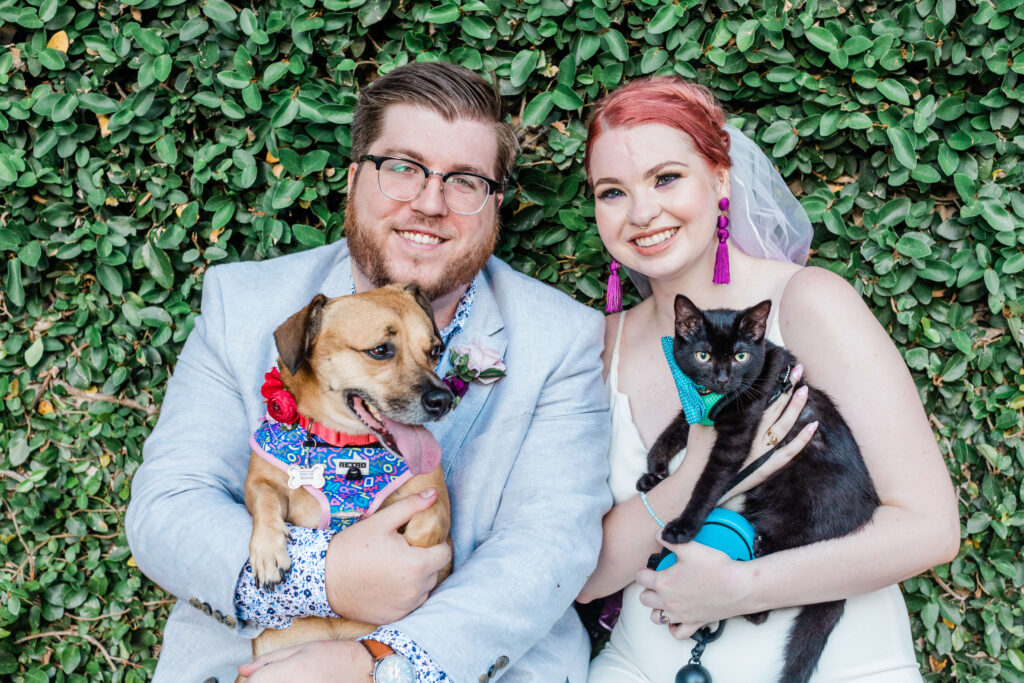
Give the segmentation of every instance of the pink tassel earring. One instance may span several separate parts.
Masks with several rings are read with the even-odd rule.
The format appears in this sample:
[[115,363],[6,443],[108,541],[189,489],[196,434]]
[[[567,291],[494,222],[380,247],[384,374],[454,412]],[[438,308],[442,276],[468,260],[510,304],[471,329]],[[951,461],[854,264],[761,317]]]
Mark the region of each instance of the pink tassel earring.
[[724,197],[719,200],[718,206],[721,212],[717,224],[718,228],[717,233],[719,242],[716,254],[713,282],[715,284],[726,284],[730,282],[729,262],[727,240],[729,233],[729,219],[726,213],[729,207],[729,199]]
[[610,264],[610,273],[607,284],[606,303],[605,313],[612,313],[622,311],[621,299],[622,301],[621,280],[619,274],[620,264],[613,258]]

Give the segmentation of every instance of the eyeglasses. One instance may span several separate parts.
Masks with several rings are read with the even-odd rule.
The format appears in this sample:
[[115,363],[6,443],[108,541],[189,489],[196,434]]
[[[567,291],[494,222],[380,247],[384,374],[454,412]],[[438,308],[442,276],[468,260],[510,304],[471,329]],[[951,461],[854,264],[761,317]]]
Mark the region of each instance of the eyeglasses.
[[486,203],[489,196],[501,190],[502,186],[499,182],[481,175],[469,172],[454,172],[442,173],[438,171],[432,171],[422,164],[412,160],[398,157],[380,156],[367,154],[360,157],[360,161],[371,161],[377,169],[379,188],[384,195],[396,201],[410,201],[419,195],[431,175],[439,175],[442,181],[442,197],[447,207],[456,214],[471,215],[480,212]]

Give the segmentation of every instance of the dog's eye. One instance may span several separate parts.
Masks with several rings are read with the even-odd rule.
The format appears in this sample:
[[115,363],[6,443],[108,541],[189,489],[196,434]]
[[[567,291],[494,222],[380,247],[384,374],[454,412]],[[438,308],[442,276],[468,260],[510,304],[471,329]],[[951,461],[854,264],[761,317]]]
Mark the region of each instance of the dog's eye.
[[710,353],[703,351],[699,351],[694,354],[697,360],[703,363],[706,363],[710,361]]
[[740,352],[734,355],[735,361],[741,363],[745,362],[749,357],[749,352]]
[[391,344],[385,343],[368,350],[364,351],[373,358],[379,360],[391,359],[394,355],[394,350]]
[[430,354],[430,358],[435,361],[438,360],[443,352],[444,348],[443,344],[438,343],[434,345],[431,349]]

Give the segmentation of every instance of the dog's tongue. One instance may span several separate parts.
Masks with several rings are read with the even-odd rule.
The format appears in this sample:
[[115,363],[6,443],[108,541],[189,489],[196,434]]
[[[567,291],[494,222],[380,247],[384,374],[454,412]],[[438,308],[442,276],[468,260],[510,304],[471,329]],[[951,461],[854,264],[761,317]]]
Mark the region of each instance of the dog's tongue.
[[439,464],[441,457],[441,450],[440,446],[432,434],[424,426],[401,424],[382,415],[382,420],[385,428],[392,436],[400,453],[413,475],[423,474],[433,471]]

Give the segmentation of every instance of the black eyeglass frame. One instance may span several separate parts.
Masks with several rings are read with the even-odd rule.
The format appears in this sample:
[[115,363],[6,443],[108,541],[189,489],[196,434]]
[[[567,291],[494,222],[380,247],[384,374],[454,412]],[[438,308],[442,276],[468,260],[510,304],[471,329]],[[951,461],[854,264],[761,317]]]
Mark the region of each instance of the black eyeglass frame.
[[382,193],[396,201],[411,201],[416,198],[426,185],[432,175],[441,176],[442,188],[450,177],[458,175],[466,175],[478,178],[486,183],[488,191],[484,201],[478,209],[470,214],[457,211],[448,206],[446,197],[444,198],[445,204],[452,211],[461,215],[474,215],[482,210],[486,204],[488,197],[503,190],[503,183],[480,174],[468,171],[452,171],[444,173],[432,170],[417,161],[402,157],[386,156],[365,154],[360,157],[360,162],[369,161],[374,164],[378,174],[383,163],[388,160],[407,162],[421,169],[424,174],[424,179],[419,191],[407,200],[396,199],[383,192],[379,185],[379,174],[378,178],[378,186]]

